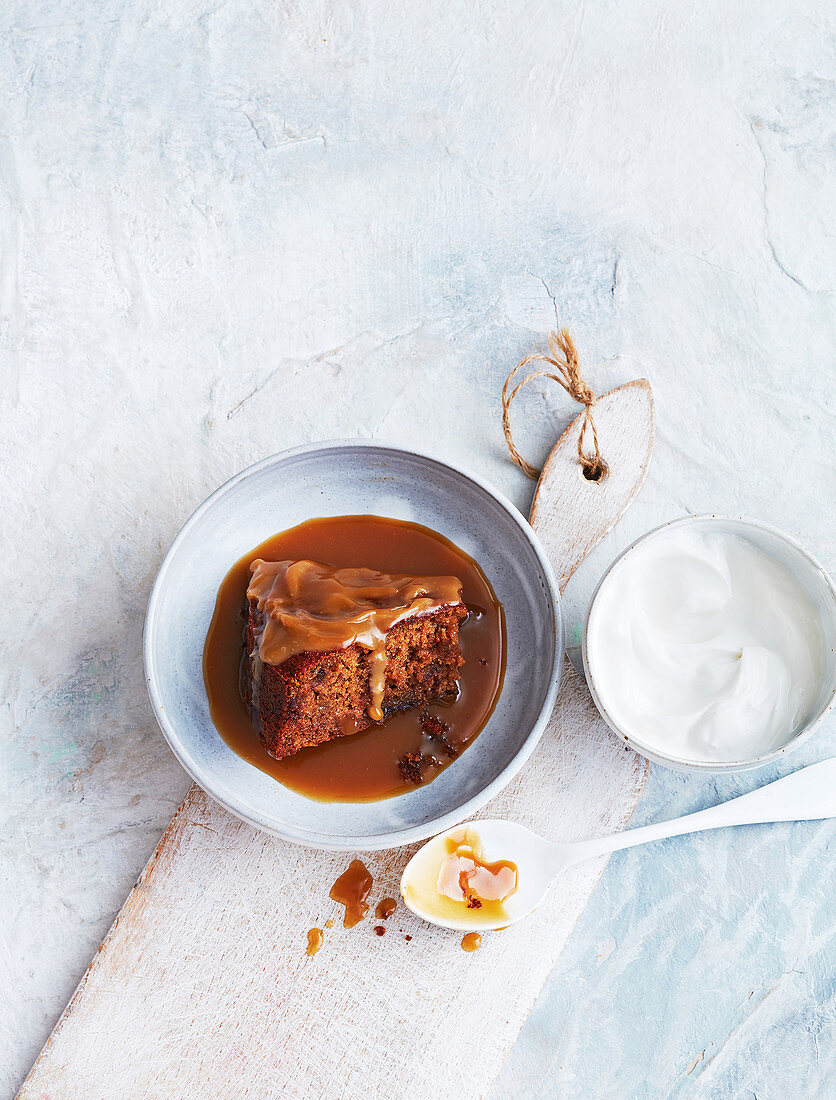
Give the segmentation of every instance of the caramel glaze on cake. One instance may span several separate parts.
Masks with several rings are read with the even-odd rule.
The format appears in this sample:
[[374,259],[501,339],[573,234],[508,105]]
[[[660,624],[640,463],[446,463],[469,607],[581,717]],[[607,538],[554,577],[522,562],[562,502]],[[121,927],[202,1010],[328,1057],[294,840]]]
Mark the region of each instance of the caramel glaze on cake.
[[248,662],[243,692],[257,731],[268,752],[276,759],[365,729],[399,711],[412,709],[433,700],[455,697],[462,658],[458,635],[460,623],[468,616],[461,594],[462,584],[456,577],[391,575],[364,568],[335,568],[308,560],[272,562],[257,559],[251,564],[246,631]]

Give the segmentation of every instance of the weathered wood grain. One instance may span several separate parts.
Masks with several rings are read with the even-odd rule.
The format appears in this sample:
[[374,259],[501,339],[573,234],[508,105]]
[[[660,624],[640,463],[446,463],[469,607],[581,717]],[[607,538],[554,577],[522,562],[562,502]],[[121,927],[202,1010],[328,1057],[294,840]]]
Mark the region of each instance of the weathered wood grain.
[[[485,940],[475,956],[460,951],[459,936],[425,925],[400,907],[379,938],[371,920],[349,931],[342,928],[327,889],[348,861],[345,855],[302,849],[257,831],[233,817],[193,786],[139,879],[18,1095],[24,1100],[206,1097],[475,1097],[485,1094],[596,882],[604,860],[573,868],[532,918]],[[622,828],[644,788],[647,765],[613,737],[595,710],[584,685],[567,661],[561,693],[545,734],[524,772],[483,811],[486,815],[512,817],[556,839],[578,839]],[[563,584],[586,552],[615,524],[643,482],[653,443],[653,402],[648,384],[639,381],[601,397],[595,412],[610,475],[599,483],[582,482],[574,455],[580,417],[565,431],[545,465],[531,516]],[[415,848],[361,855],[375,877],[374,899],[396,895],[401,870]],[[318,955],[305,955],[307,928],[336,919]]]

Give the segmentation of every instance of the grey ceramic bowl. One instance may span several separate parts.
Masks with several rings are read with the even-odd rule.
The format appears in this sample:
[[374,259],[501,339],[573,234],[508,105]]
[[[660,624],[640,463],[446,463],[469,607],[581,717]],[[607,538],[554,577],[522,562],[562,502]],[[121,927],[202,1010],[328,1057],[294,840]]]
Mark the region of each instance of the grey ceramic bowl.
[[[429,837],[471,816],[516,775],[535,747],[553,707],[559,683],[563,638],[555,578],[537,536],[513,506],[482,480],[422,454],[357,440],[314,444],[275,455],[233,477],[204,502],[182,528],[163,561],[148,605],[144,642],[146,679],[157,719],[175,755],[194,780],[227,809],[253,825],[307,846],[355,850],[397,846]],[[345,514],[371,514],[421,523],[447,537],[480,564],[504,607],[507,627],[507,665],[503,689],[494,711],[475,744],[430,784],[397,797],[373,803],[325,803],[313,801],[285,787],[235,754],[220,737],[210,718],[202,674],[202,652],[219,585],[234,562],[271,535],[312,518]]]

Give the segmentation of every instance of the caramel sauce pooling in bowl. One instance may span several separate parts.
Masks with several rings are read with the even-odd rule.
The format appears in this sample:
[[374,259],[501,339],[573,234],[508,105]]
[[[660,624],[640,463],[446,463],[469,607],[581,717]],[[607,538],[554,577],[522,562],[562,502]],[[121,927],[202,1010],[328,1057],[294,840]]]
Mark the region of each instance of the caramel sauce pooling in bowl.
[[[406,793],[435,778],[471,745],[490,717],[501,690],[506,654],[504,612],[479,565],[451,542],[423,525],[364,515],[314,519],[272,537],[241,558],[222,581],[204,650],[203,670],[212,721],[224,741],[242,758],[296,792],[320,801],[372,801]],[[324,562],[334,570],[364,567],[394,576],[458,578],[468,615],[458,632],[464,662],[459,675],[459,692],[456,699],[430,703],[424,708],[393,714],[383,722],[359,733],[347,728],[346,736],[281,760],[272,758],[259,740],[242,696],[240,676],[247,673],[244,640],[246,598],[251,582],[250,566],[257,560],[268,562]],[[400,766],[405,757],[420,764],[412,773]]]

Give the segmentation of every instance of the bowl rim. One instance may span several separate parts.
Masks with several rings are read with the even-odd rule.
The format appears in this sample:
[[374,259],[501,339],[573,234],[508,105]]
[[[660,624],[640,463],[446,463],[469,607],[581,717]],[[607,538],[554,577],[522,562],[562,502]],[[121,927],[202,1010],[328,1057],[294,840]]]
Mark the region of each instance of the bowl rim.
[[[731,761],[699,761],[668,754],[648,746],[626,733],[611,716],[597,689],[588,652],[588,630],[593,607],[602,586],[621,561],[645,542],[664,531],[674,527],[717,522],[729,522],[768,533],[798,552],[812,569],[820,573],[832,598],[836,604],[836,583],[816,557],[797,539],[774,525],[739,514],[700,513],[688,515],[664,522],[641,535],[615,558],[606,569],[596,585],[588,604],[582,632],[582,655],[586,682],[597,709],[611,730],[632,749],[649,760],[675,770],[708,773],[743,771],[763,766],[778,760],[804,743],[818,727],[832,709],[836,700],[836,681],[816,718],[807,722],[785,745],[754,757]],[[833,644],[833,639],[825,639],[828,644]]]
[[[143,630],[143,660],[146,685],[156,720],[171,750],[188,775],[213,799],[235,816],[254,827],[304,847],[336,851],[370,851],[399,847],[429,838],[468,819],[507,786],[521,770],[539,742],[553,710],[561,682],[565,640],[558,585],[551,563],[535,531],[514,504],[485,479],[466,467],[448,462],[425,452],[382,441],[356,438],[317,441],[276,452],[246,467],[226,480],[198,505],[179,529],[160,563],[148,600]],[[554,654],[543,704],[526,738],[509,763],[478,793],[454,808],[421,824],[387,832],[341,838],[330,833],[305,832],[276,826],[246,806],[246,799],[231,799],[213,791],[212,773],[195,761],[166,711],[158,684],[156,666],[153,652],[162,596],[171,563],[190,530],[218,501],[243,481],[264,469],[303,456],[346,448],[364,448],[426,461],[471,481],[497,502],[519,528],[535,554],[546,581],[555,639]]]

